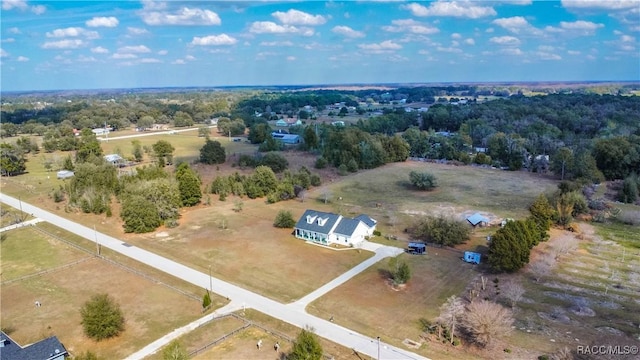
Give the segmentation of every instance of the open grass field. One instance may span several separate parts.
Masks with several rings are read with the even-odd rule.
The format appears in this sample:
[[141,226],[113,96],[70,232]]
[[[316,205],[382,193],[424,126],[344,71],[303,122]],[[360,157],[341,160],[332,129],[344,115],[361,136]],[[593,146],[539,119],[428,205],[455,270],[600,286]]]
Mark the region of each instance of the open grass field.
[[[200,300],[187,296],[189,289],[170,288],[167,283],[149,273],[140,274],[94,256],[30,227],[7,232],[7,237],[2,243],[2,286],[1,299],[2,328],[8,331],[14,340],[22,344],[28,344],[55,334],[73,355],[89,350],[104,358],[122,358],[155,340],[173,329],[202,316]],[[125,332],[116,338],[96,343],[83,334],[79,309],[93,294],[107,292],[119,303],[126,319]],[[214,307],[224,304],[224,299],[213,297]],[[39,301],[43,306],[34,307],[35,301]],[[143,271],[147,269],[136,269],[133,271]]]
[[[378,228],[384,234],[393,234],[401,238],[406,238],[402,231],[422,215],[436,215],[441,214],[461,219],[478,211],[492,220],[500,220],[506,217],[513,218],[523,218],[528,216],[528,207],[540,193],[553,192],[557,185],[556,181],[539,175],[522,172],[512,172],[468,166],[458,166],[412,161],[407,162],[388,164],[380,168],[360,172],[350,176],[336,179],[320,188],[311,190],[308,197],[322,198],[324,193],[328,191],[333,210],[345,214],[353,214],[366,213],[378,219]],[[427,192],[417,191],[410,187],[409,176],[410,171],[429,172],[435,176],[439,185],[435,190]]]

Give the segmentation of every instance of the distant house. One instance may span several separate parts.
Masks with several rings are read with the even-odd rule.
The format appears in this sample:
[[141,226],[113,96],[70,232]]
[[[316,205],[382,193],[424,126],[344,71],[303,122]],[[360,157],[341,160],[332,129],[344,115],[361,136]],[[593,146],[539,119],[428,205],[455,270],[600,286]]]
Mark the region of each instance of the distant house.
[[69,354],[64,346],[60,342],[56,336],[53,336],[32,344],[22,347],[1,330],[0,333],[0,360],[64,360]]
[[115,166],[122,166],[125,164],[125,160],[120,155],[116,154],[109,154],[104,156],[104,159],[108,162]]
[[323,212],[312,210],[306,210],[294,227],[294,233],[297,238],[324,245],[339,244],[349,246],[353,246],[365,240],[365,237],[371,236],[376,227],[377,221],[369,216],[363,214],[353,218],[347,218],[337,214]]
[[345,122],[343,121],[333,121],[331,124],[334,126],[339,127],[343,127],[345,126]]
[[96,136],[105,135],[109,134],[109,132],[113,130],[112,129],[111,127],[107,127],[105,128],[98,128],[92,129],[92,131]]
[[301,140],[300,136],[295,134],[289,134],[277,132],[272,132],[272,138],[278,140],[282,141],[284,144],[289,145],[298,144],[302,141]]
[[288,124],[285,120],[281,119],[280,119],[276,121],[275,125],[278,127],[287,127],[288,125]]
[[425,254],[426,250],[426,244],[421,242],[409,242],[406,251],[411,254]]
[[479,213],[476,213],[472,215],[467,217],[466,219],[471,225],[475,227],[479,225],[480,226],[487,226],[489,223],[489,219],[483,216]]
[[65,179],[70,178],[74,176],[74,172],[72,171],[66,170],[62,170],[57,172],[57,179]]

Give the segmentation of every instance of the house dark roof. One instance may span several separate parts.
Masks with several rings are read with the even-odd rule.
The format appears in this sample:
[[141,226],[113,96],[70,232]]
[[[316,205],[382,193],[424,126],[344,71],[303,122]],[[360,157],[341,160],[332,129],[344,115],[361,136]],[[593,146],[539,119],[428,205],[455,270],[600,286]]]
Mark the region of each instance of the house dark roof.
[[311,210],[306,210],[305,212],[295,225],[295,228],[325,234],[329,234],[331,230],[339,219],[340,215],[329,213]]
[[360,220],[346,218],[342,218],[338,224],[338,225],[334,231],[335,233],[348,236],[351,236],[356,229],[359,224],[360,224]]
[[409,242],[408,245],[409,248],[426,248],[426,244],[425,243],[413,242]]
[[0,340],[3,344],[0,344],[0,360],[46,360],[60,358],[68,354],[67,350],[60,342],[56,336],[50,337],[33,344],[27,346],[23,348],[7,335],[3,332],[0,331]]
[[377,224],[377,221],[369,216],[364,214],[361,214],[355,217],[355,219],[361,221],[371,228]]

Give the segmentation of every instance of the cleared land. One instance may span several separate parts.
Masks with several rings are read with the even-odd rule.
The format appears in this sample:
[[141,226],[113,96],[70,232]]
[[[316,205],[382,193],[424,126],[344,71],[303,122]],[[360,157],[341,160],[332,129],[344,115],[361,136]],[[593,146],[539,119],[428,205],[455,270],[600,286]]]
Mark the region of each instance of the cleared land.
[[[13,339],[22,344],[28,344],[55,334],[73,355],[89,350],[104,358],[122,358],[172,330],[201,316],[201,304],[199,300],[188,296],[159,282],[157,277],[144,277],[118,265],[90,255],[53,237],[44,235],[31,227],[7,232],[7,239],[2,242],[2,288],[1,299],[2,327],[9,332]],[[93,294],[107,292],[120,304],[126,319],[125,332],[116,338],[96,343],[83,334],[79,309]],[[224,301],[214,296],[214,303],[217,307]],[[35,308],[34,301],[39,301],[43,306]]]
[[[460,251],[444,248],[428,248],[428,255],[400,255],[400,259],[409,263],[413,277],[403,289],[394,289],[389,282],[388,273],[388,262],[382,261],[306,307],[308,312],[322,318],[332,318],[338,324],[375,338],[379,336],[386,342],[402,348],[407,348],[401,343],[406,339],[422,343],[420,323],[421,318],[431,319],[438,315],[440,305],[450,296],[460,294],[471,280],[478,275],[477,267],[462,262]],[[426,356],[434,356],[434,350],[427,345],[418,350],[414,350]],[[438,353],[438,358],[444,354]]]

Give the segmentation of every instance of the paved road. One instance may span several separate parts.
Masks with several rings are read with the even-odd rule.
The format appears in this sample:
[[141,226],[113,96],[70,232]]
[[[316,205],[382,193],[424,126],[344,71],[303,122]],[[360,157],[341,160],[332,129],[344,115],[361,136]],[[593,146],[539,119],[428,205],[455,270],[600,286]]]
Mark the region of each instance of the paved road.
[[[163,131],[155,131],[141,132],[136,134],[111,137],[107,135],[101,135],[97,137],[98,140],[103,141],[115,140],[142,137],[148,136],[163,135],[192,131],[198,130],[198,128],[191,127],[186,129],[175,129]],[[216,128],[216,125],[212,125],[208,128]],[[114,132],[110,132],[111,135]]]
[[[213,279],[213,292],[231,299],[233,304],[240,304],[244,307],[251,308],[301,328],[308,326],[313,327],[318,335],[339,344],[374,358],[380,353],[380,359],[427,359],[419,355],[384,343],[378,344],[377,340],[363,335],[323,319],[307,314],[301,301],[307,301],[328,291],[326,285],[315,292],[297,302],[287,305],[278,302],[219,279]],[[22,201],[22,207],[23,211],[91,241],[96,241],[100,246],[104,246],[138,261],[191,283],[202,288],[209,288],[210,275],[198,271],[140,248],[133,246],[113,237],[97,232],[93,229],[74,222]],[[20,207],[20,200],[0,193],[0,201],[16,208]],[[381,259],[393,253],[388,247],[378,246],[375,257]],[[333,280],[339,285],[356,274],[352,272],[351,276],[341,276]]]

